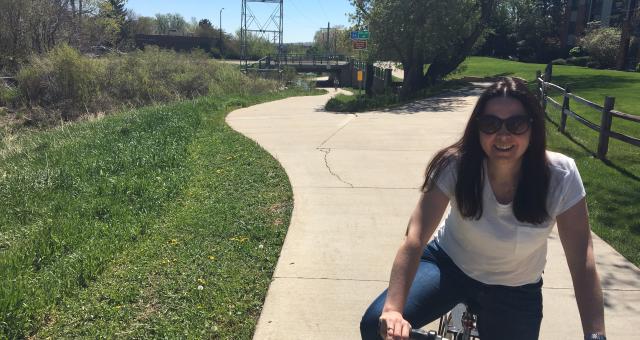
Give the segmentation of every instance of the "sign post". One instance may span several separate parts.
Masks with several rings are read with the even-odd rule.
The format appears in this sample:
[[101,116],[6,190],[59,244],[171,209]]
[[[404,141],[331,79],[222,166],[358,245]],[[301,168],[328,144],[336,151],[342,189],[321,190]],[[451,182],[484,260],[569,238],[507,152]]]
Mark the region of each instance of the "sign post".
[[[353,49],[358,51],[359,55],[359,61],[361,67],[362,61],[361,53],[363,50],[367,50],[368,45],[368,41],[370,37],[370,34],[368,30],[364,30],[360,31],[351,31],[351,38],[353,46]],[[363,86],[364,78],[364,70],[359,68],[357,71],[357,80],[359,84],[359,95],[361,95]]]

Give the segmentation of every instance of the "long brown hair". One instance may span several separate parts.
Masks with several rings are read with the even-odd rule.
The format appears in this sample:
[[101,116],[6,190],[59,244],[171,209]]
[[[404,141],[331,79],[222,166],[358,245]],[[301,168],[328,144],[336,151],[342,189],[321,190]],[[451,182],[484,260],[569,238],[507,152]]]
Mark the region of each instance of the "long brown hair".
[[423,192],[431,190],[436,180],[446,166],[452,161],[457,161],[457,179],[455,187],[455,197],[458,208],[463,217],[468,218],[480,219],[483,212],[483,204],[482,199],[484,172],[482,163],[486,155],[480,144],[480,137],[476,118],[484,112],[486,104],[490,99],[498,97],[509,97],[520,101],[528,114],[532,119],[530,143],[522,158],[521,172],[513,202],[513,211],[515,216],[519,221],[533,224],[540,224],[549,217],[546,207],[546,202],[550,178],[550,174],[546,152],[546,137],[544,113],[542,108],[536,97],[529,90],[525,82],[516,78],[503,78],[486,89],[480,97],[467,124],[462,138],[453,144],[439,151],[430,162],[427,168],[424,182],[421,188]]

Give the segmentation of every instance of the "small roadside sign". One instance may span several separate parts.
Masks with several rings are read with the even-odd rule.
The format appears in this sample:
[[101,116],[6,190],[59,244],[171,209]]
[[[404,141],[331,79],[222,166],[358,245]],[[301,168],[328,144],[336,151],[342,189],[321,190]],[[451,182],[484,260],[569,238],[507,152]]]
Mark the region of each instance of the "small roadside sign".
[[370,36],[369,31],[352,31],[351,34],[351,40],[368,40]]
[[363,70],[358,70],[357,73],[357,80],[358,82],[362,82],[363,80]]
[[354,40],[353,42],[353,46],[354,50],[366,50],[367,48],[367,41],[365,40]]

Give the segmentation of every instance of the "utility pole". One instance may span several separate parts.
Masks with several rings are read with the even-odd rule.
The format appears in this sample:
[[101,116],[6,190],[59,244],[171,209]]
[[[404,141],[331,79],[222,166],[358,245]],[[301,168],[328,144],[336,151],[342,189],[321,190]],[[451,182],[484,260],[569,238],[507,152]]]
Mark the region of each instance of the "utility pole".
[[222,23],[222,11],[226,8],[221,8],[219,12],[219,44],[221,57],[225,56],[224,55],[223,50],[223,42]]
[[[323,31],[326,30],[326,50],[325,54],[329,54],[331,48],[330,39],[330,22],[328,22],[327,28],[321,28],[319,29]],[[323,34],[324,36],[324,33]]]

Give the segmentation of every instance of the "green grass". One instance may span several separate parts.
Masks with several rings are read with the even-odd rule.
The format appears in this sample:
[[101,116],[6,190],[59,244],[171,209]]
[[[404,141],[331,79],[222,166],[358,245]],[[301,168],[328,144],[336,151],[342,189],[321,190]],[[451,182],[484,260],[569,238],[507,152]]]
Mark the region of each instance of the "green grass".
[[293,95],[301,95],[300,91],[287,91],[263,95],[210,97],[112,115],[96,121],[78,123],[43,132],[29,132],[17,137],[5,135],[0,154],[0,338],[19,338],[33,336],[39,338],[112,337],[167,337],[247,339],[251,337],[286,233],[292,207],[292,193],[285,173],[278,163],[255,143],[235,132],[224,123],[225,114],[235,108]]
[[[603,162],[595,158],[599,135],[571,118],[567,120],[566,135],[561,134],[556,130],[560,115],[558,110],[548,106],[548,111],[551,122],[548,130],[549,148],[567,154],[576,160],[587,190],[591,225],[596,233],[637,266],[640,266],[640,194],[640,148],[612,139],[609,144],[608,161]],[[562,86],[569,86],[573,93],[602,105],[605,95],[616,96],[616,109],[631,114],[640,115],[640,73],[588,69],[583,67],[554,65],[552,82]],[[453,77],[474,76],[484,77],[507,76],[517,76],[527,80],[532,84],[535,79],[536,70],[544,70],[545,64],[529,64],[482,57],[471,57],[466,60],[461,72]],[[614,118],[612,130],[627,134],[640,139],[640,124]],[[571,109],[598,125],[600,124],[600,113],[572,100]],[[552,93],[552,96],[561,102],[560,95]]]

